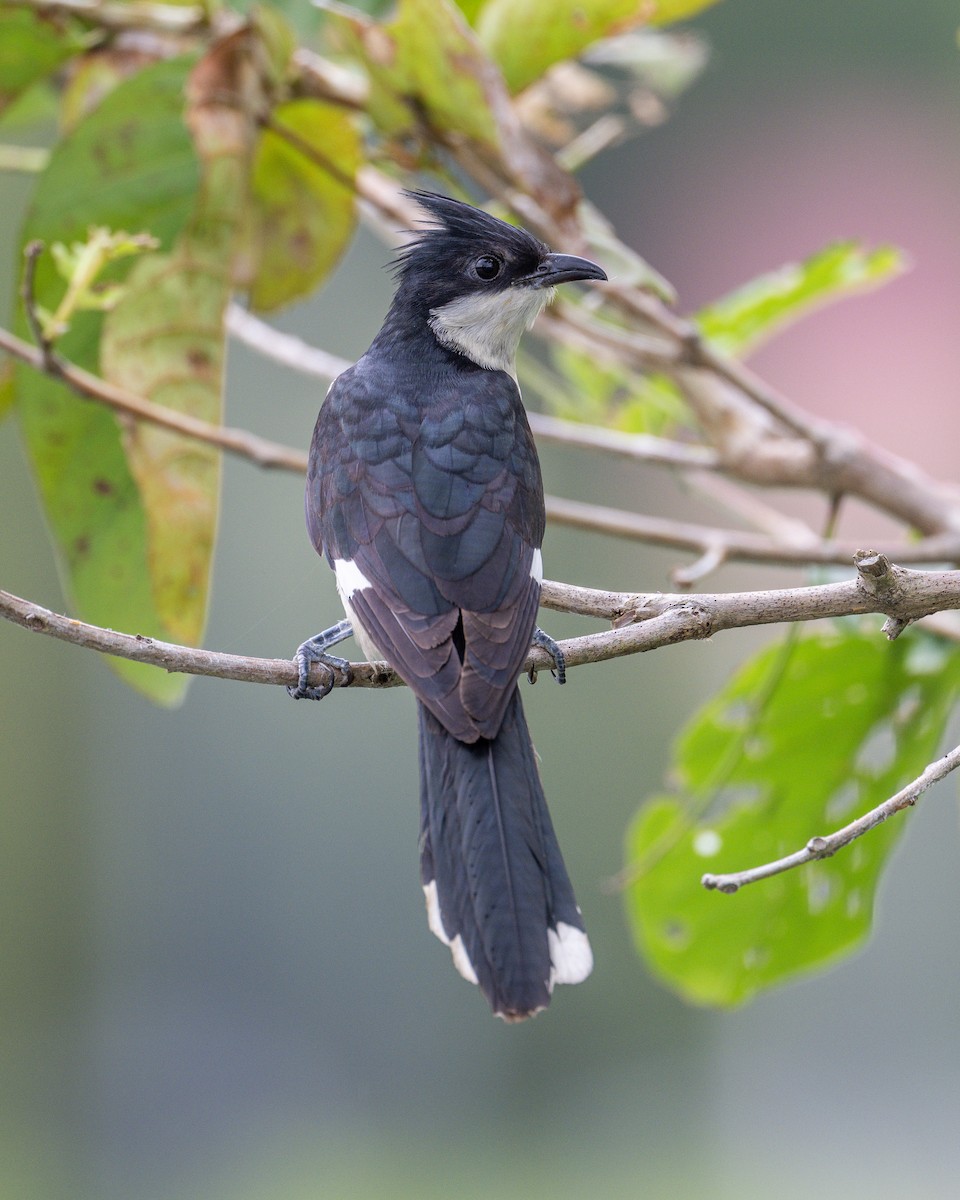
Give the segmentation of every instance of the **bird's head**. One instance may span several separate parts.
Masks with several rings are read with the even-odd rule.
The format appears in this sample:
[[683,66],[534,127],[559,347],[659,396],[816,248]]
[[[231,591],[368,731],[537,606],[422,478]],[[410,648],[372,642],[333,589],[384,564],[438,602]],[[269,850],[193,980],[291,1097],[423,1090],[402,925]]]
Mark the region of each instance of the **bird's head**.
[[397,260],[398,289],[395,303],[413,320],[426,321],[441,344],[453,348],[482,367],[513,372],[517,346],[521,336],[552,297],[555,285],[576,280],[604,280],[608,277],[599,266],[583,258],[552,252],[534,236],[467,204],[429,192],[409,192],[409,196],[425,210],[431,220],[400,253]]

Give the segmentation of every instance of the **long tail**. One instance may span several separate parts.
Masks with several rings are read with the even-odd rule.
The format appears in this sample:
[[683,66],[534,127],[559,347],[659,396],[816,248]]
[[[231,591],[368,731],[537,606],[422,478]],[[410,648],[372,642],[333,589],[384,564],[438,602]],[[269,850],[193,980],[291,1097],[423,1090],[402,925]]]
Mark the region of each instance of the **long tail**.
[[554,984],[582,982],[593,968],[592,954],[548,812],[518,690],[514,691],[497,738],[469,744],[456,740],[423,705],[419,705],[421,791],[421,877],[426,897],[430,929],[451,949],[458,971],[481,989],[496,1015],[517,1022],[548,1006]]

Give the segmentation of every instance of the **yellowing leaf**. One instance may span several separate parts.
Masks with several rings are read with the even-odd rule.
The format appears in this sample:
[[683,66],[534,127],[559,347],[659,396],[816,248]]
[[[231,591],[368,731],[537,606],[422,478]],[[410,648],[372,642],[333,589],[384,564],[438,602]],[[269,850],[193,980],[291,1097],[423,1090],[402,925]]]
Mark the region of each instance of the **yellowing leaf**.
[[[155,255],[142,261],[130,275],[123,300],[106,318],[101,346],[102,369],[107,379],[164,406],[216,423],[220,420],[223,361],[222,313],[229,296],[229,280],[221,269],[204,260],[201,245],[184,235],[171,255]],[[194,644],[201,638],[205,619],[209,570],[217,521],[220,457],[214,448],[145,422],[125,422],[123,445],[145,512],[147,523],[147,555],[154,605],[172,640]]]
[[273,309],[310,292],[332,269],[349,243],[356,221],[353,191],[350,185],[360,164],[362,152],[360,136],[351,118],[340,108],[316,100],[297,100],[277,107],[270,118],[274,127],[263,130],[257,147],[252,176],[253,236],[257,265],[250,291],[251,305],[262,310]]
[[[118,421],[110,410],[83,400],[58,383],[19,365],[16,370],[16,408],[50,526],[59,550],[67,591],[79,616],[100,625],[169,638],[169,631],[155,604],[147,561],[147,521],[143,502],[122,449]],[[122,83],[53,150],[48,167],[39,179],[23,233],[23,243],[38,238],[48,245],[83,241],[90,226],[149,230],[169,249],[193,208],[198,181],[197,159],[183,120],[183,87],[192,62],[181,59],[157,63]],[[58,348],[68,357],[92,372],[98,371],[102,313],[78,312]],[[183,693],[184,680],[149,666],[110,659],[118,674],[157,700],[172,703]],[[64,285],[48,253],[37,264],[36,297],[47,309],[57,307]],[[28,333],[22,311],[17,318],[18,331]]]
[[[169,253],[143,259],[129,275],[122,300],[105,319],[101,347],[101,368],[108,379],[163,406],[218,424],[221,420],[224,349],[224,312],[229,300],[245,221],[246,187],[253,142],[253,119],[247,105],[256,93],[257,75],[252,59],[257,44],[244,31],[215,45],[190,73],[187,117],[202,164],[202,179],[194,212]],[[146,512],[149,573],[157,612],[175,640],[194,644],[203,634],[219,499],[220,453],[215,448],[145,422],[127,422],[122,442]]]
[[370,113],[383,132],[393,135],[414,130],[424,114],[436,129],[459,133],[481,143],[496,144],[497,124],[490,106],[492,93],[503,86],[460,11],[448,0],[400,0],[394,21],[380,25],[359,13],[338,11],[327,16],[332,26],[363,60],[371,79]]

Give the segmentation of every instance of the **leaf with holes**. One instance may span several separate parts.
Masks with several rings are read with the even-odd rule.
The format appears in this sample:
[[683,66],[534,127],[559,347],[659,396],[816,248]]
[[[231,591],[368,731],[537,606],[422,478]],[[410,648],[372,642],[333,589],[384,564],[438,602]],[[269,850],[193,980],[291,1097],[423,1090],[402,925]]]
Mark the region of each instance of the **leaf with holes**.
[[[148,562],[146,510],[122,448],[119,422],[110,410],[83,400],[57,382],[19,365],[16,371],[16,409],[65,576],[65,586],[79,615],[97,624],[170,638],[152,592]],[[195,151],[182,117],[184,86],[193,60],[177,59],[150,66],[120,84],[56,146],[38,185],[24,227],[23,242],[39,239],[47,245],[83,241],[91,225],[149,231],[168,250],[193,209],[199,178]],[[75,314],[69,331],[57,345],[64,355],[88,370],[97,373],[103,314],[92,311]],[[183,680],[149,666],[110,659],[121,676],[155,698],[171,703],[183,693]],[[38,261],[35,299],[46,308],[55,310],[65,287],[49,253]],[[28,333],[23,313],[18,313],[18,331]],[[121,277],[126,264],[117,264],[113,278]]]
[[811,837],[832,831],[879,804],[918,775],[934,757],[960,686],[960,654],[917,630],[887,646],[871,628],[844,623],[821,635],[787,640],[761,652],[696,715],[677,741],[672,772],[676,790],[645,803],[628,831],[626,908],[636,943],[657,976],[687,1000],[705,1005],[736,1006],[764,989],[826,965],[851,952],[869,934],[876,890],[883,868],[904,828],[903,814],[886,822],[834,856],[745,887],[732,897],[704,890],[700,884],[701,874],[734,871],[771,861],[803,847]]
[[835,243],[799,263],[791,263],[755,279],[700,312],[696,320],[704,336],[717,348],[730,355],[740,355],[752,350],[784,327],[810,312],[842,298],[878,287],[902,274],[907,266],[903,253],[893,247],[884,245],[869,251],[856,241]]

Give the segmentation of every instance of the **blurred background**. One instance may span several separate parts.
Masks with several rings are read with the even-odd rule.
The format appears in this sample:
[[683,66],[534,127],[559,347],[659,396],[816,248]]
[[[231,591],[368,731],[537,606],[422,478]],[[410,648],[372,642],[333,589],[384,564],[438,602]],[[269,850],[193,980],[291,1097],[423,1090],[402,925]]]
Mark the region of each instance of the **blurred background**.
[[[556,824],[595,946],[597,969],[584,986],[558,989],[551,1012],[518,1028],[494,1021],[426,927],[417,866],[417,784],[413,701],[404,691],[337,693],[321,705],[293,704],[278,690],[198,679],[179,711],[161,711],[124,688],[96,656],[0,622],[0,1196],[28,1200],[242,1200],[391,1197],[810,1197],[955,1197],[960,1164],[960,879],[954,782],[924,797],[881,891],[875,937],[856,959],[730,1014],[694,1010],[653,984],[632,949],[618,899],[604,884],[621,866],[623,829],[641,801],[659,785],[678,726],[770,632],[746,632],[575,672],[563,691],[546,679],[523,694]],[[685,311],[839,236],[898,243],[912,256],[914,271],[889,287],[806,320],[757,354],[754,365],[799,404],[854,425],[943,478],[957,479],[960,278],[959,8],[946,0],[802,4],[786,0],[727,0],[694,23],[713,47],[708,69],[666,125],[592,163],[583,182],[631,243],[677,286]],[[331,578],[303,531],[300,480],[228,460],[207,646],[279,657],[340,615]],[[385,249],[363,234],[321,295],[281,317],[280,325],[346,357],[360,353],[376,330],[390,294]],[[64,602],[13,420],[0,427],[0,586],[60,610]],[[235,347],[229,364],[228,421],[306,447],[323,389]],[[666,475],[550,448],[543,453],[547,490],[636,509],[705,515]],[[665,589],[676,556],[553,528],[545,546],[548,576],[604,588]],[[0,316],[7,321],[17,232],[28,183],[0,174]],[[739,568],[710,579],[709,589],[800,583],[797,575]],[[558,638],[591,626],[552,614],[546,626]],[[844,532],[872,532],[869,518],[854,514]]]

